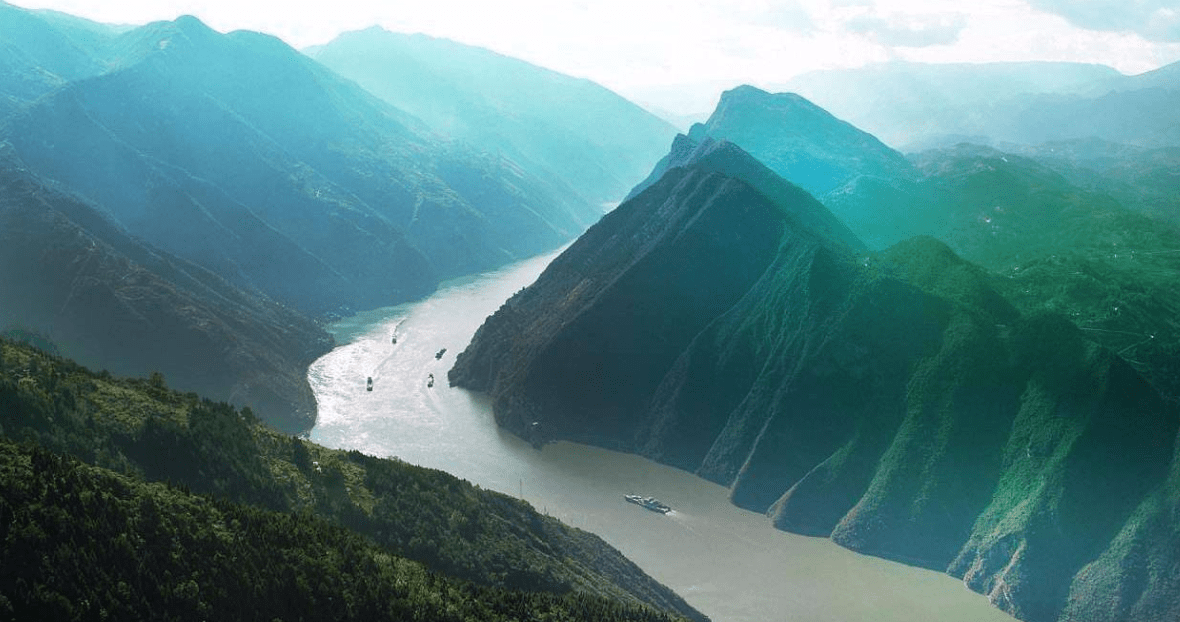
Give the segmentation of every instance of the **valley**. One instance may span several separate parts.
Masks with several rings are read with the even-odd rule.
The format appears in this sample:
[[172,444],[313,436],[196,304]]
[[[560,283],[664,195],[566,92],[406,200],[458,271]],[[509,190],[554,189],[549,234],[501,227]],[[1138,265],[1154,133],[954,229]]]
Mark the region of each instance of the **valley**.
[[[310,439],[330,447],[358,450],[452,473],[480,486],[529,501],[534,508],[573,526],[598,534],[715,621],[750,622],[765,619],[766,611],[782,612],[785,618],[833,622],[852,619],[1002,622],[1010,618],[956,580],[943,574],[853,553],[827,540],[774,531],[763,515],[739,509],[728,501],[728,490],[691,474],[641,457],[563,441],[540,449],[495,425],[488,398],[448,385],[443,379],[455,356],[484,318],[514,292],[533,281],[554,256],[547,255],[489,274],[445,284],[435,295],[421,302],[365,313],[334,323],[330,329],[340,346],[311,365],[309,376],[318,401],[320,417]],[[674,508],[666,517],[624,502],[630,493],[655,496]],[[374,377],[374,391],[365,392],[365,377]],[[429,372],[441,380],[433,388],[426,385]],[[433,357],[441,346],[449,350],[440,362]]]
[[1113,4],[1097,14],[1036,0],[915,13],[883,1],[743,4],[549,3],[544,10],[443,0],[384,11],[352,1],[290,5],[279,14],[227,0],[146,9],[118,0],[82,7],[64,0],[0,5],[0,619],[198,619],[637,620],[1022,620],[1028,622],[1169,622],[1180,617],[1180,334],[1180,15],[1167,8]]

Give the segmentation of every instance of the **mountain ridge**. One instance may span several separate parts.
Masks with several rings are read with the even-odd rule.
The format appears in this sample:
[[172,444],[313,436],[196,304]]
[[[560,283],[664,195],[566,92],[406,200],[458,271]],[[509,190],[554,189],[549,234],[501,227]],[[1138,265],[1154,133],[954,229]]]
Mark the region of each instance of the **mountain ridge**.
[[[218,270],[241,285],[259,288],[310,313],[394,303],[428,293],[440,279],[496,265],[552,247],[579,231],[593,216],[594,209],[554,195],[539,181],[522,174],[503,160],[437,141],[420,123],[270,37],[244,31],[222,36],[191,17],[130,30],[119,37],[116,70],[71,85],[9,120],[6,133],[22,159],[33,168],[90,196],[141,236],[198,263],[232,266]],[[320,268],[306,271],[323,282],[309,288],[289,279],[235,273],[233,267],[263,269],[279,260],[262,260],[260,248],[273,248],[275,257],[298,255]],[[207,221],[208,203],[238,210],[232,222],[254,222],[281,234],[266,244],[238,243]],[[162,186],[188,187],[178,199],[194,209],[190,226],[166,235],[153,234],[153,228],[170,231],[155,207],[160,199],[142,191]],[[122,155],[102,165],[121,168],[122,175],[97,176],[94,164],[78,157],[95,150]],[[178,246],[176,233],[187,233],[201,251]],[[45,128],[59,128],[52,142],[38,139]],[[377,264],[403,266],[390,272]]]
[[178,385],[243,406],[249,404],[272,425],[290,432],[304,431],[314,422],[315,400],[305,375],[307,365],[332,347],[331,337],[309,319],[268,299],[237,289],[212,273],[134,239],[93,206],[21,170],[19,164],[0,158],[0,217],[4,222],[0,260],[0,288],[5,302],[0,308],[0,327],[17,326],[44,334],[69,356],[123,374],[144,376],[160,371]]
[[[1032,622],[1107,615],[1112,584],[1152,603],[1180,602],[1165,579],[1139,584],[1111,564],[1092,572],[1095,558],[1119,559],[1119,533],[1135,533],[1140,546],[1174,547],[1170,531],[1145,524],[1137,508],[1161,494],[1168,508],[1180,495],[1169,483],[1180,430],[1180,412],[1123,359],[1092,342],[1059,313],[1021,312],[992,287],[991,276],[931,237],[918,237],[877,252],[854,249],[791,220],[776,229],[740,210],[722,227],[705,227],[720,239],[748,225],[779,241],[760,245],[686,246],[674,241],[693,237],[696,221],[667,216],[708,202],[682,190],[696,169],[681,166],[633,198],[597,226],[612,228],[609,238],[594,227],[483,324],[448,376],[453,384],[490,393],[498,424],[535,442],[564,438],[636,452],[729,486],[734,504],[769,515],[775,527],[831,539],[850,549],[952,573],[1006,612]],[[719,305],[694,304],[691,289],[723,283],[735,290]],[[719,277],[745,253],[759,257],[745,277]],[[761,194],[737,194],[729,206],[752,210]],[[703,181],[744,184],[738,179],[697,171]],[[628,314],[619,314],[617,300],[628,300]],[[664,321],[685,329],[673,335]]]
[[304,52],[393,105],[419,117],[439,133],[471,143],[490,152],[501,153],[534,174],[570,189],[595,206],[616,203],[643,175],[676,132],[670,125],[611,91],[587,79],[568,76],[497,52],[420,34],[405,35],[374,27],[343,34],[327,45],[310,48]]

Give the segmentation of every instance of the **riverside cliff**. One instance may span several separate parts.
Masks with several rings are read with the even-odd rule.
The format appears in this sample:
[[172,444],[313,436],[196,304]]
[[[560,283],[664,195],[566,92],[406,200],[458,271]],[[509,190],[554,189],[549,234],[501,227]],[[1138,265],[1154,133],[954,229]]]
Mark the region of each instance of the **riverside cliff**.
[[1174,618],[1180,595],[1164,568],[1176,567],[1178,541],[1168,514],[1180,501],[1176,480],[1177,409],[1120,357],[1087,339],[1065,318],[1049,313],[1022,313],[991,287],[986,273],[931,237],[919,237],[871,253],[813,198],[775,176],[734,145],[722,142],[699,147],[580,238],[531,286],[512,298],[481,327],[450,373],[451,383],[491,393],[498,423],[533,440],[570,439],[640,453],[730,487],[734,504],[768,514],[780,529],[830,538],[854,550],[948,571],[1021,620]]

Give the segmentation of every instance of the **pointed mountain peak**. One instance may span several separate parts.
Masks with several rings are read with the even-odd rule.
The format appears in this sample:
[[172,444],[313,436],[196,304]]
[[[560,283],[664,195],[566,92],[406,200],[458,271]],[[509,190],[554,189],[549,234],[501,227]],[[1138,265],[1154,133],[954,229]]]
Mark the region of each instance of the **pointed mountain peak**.
[[112,52],[113,64],[122,67],[130,66],[161,53],[172,55],[181,50],[189,50],[206,47],[224,37],[194,16],[182,16],[175,20],[154,22],[128,31],[114,42]]
[[693,168],[712,173],[719,173],[746,183],[789,213],[803,226],[827,240],[851,249],[862,249],[865,245],[852,231],[803,189],[785,180],[734,142],[705,136],[698,140],[680,133],[674,140],[669,153],[656,165],[651,174],[628,195],[628,201],[656,183],[670,170],[680,168]]
[[753,107],[784,114],[805,114],[814,115],[827,120],[838,121],[831,113],[807,99],[795,93],[788,92],[780,93],[771,93],[750,85],[743,85],[724,92],[721,96],[717,110],[714,114],[723,114],[732,109],[742,110]]
[[772,94],[751,86],[741,86],[724,93],[716,109],[707,121],[691,128],[689,137],[699,141],[707,137],[729,140],[737,144],[787,180],[800,186],[822,199],[864,175],[882,179],[905,179],[914,176],[913,168],[901,154],[885,145],[873,136],[838,118],[801,96],[791,93]]
[[186,33],[199,33],[206,34],[215,32],[198,18],[192,15],[182,15],[173,22],[177,28]]
[[797,135],[815,132],[839,132],[846,135],[869,135],[836,117],[823,108],[796,93],[770,93],[748,84],[723,92],[717,107],[705,124],[692,128],[698,133],[710,132],[719,126],[732,126],[736,124],[772,124],[778,127],[780,132],[787,128]]
[[178,37],[182,37],[194,43],[205,42],[223,35],[208,26],[197,17],[190,15],[183,15],[172,21],[165,21],[147,25],[141,29],[145,34],[163,37],[160,41],[173,40]]

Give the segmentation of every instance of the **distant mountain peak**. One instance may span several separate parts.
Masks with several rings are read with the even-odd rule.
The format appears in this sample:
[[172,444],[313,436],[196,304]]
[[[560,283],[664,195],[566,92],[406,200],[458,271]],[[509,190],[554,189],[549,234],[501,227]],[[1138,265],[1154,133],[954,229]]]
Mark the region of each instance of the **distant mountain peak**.
[[195,43],[205,42],[223,35],[211,28],[198,18],[191,15],[183,15],[170,22],[160,22],[156,31],[161,36],[182,36]]
[[781,113],[813,115],[821,119],[843,123],[828,111],[802,96],[792,92],[772,93],[750,85],[741,85],[722,93],[718,106],[714,114],[723,114],[733,109],[741,109],[752,106],[756,106]]
[[635,187],[626,199],[630,200],[661,180],[670,170],[684,168],[694,168],[738,179],[769,199],[801,224],[830,242],[852,249],[862,249],[865,245],[850,229],[803,189],[783,178],[737,144],[728,140],[705,136],[699,141],[680,133],[674,140],[669,153],[657,164],[648,178]]
[[193,15],[186,14],[178,17],[173,22],[177,27],[186,31],[195,30],[201,32],[215,32],[197,17]]
[[330,43],[303,52],[396,107],[418,117],[439,134],[465,141],[513,160],[517,165],[597,207],[614,203],[646,173],[676,133],[675,128],[603,86],[486,49],[428,35],[399,33],[375,27],[342,34]]

